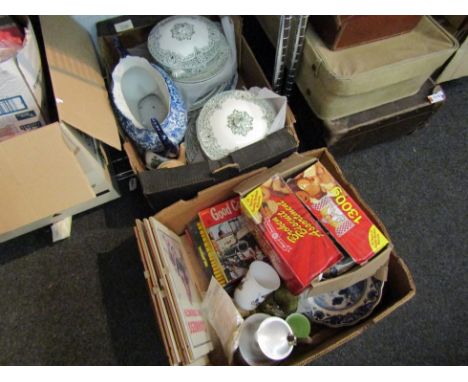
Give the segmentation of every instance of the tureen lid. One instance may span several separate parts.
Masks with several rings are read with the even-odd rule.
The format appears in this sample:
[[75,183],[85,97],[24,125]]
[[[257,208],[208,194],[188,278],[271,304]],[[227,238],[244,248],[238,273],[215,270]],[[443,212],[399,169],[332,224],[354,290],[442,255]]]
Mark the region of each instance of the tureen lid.
[[148,49],[153,58],[169,72],[176,81],[189,82],[203,81],[213,76],[221,70],[231,55],[227,41],[217,24],[205,17],[199,16],[171,16],[158,23],[151,31],[148,38]]
[[272,124],[276,114],[274,107],[267,100],[257,98],[248,91],[236,90],[223,92],[210,99],[203,107],[200,112],[197,122],[197,135],[201,148],[208,157],[213,160],[218,160],[228,155],[232,152],[238,150],[262,139],[266,136]]

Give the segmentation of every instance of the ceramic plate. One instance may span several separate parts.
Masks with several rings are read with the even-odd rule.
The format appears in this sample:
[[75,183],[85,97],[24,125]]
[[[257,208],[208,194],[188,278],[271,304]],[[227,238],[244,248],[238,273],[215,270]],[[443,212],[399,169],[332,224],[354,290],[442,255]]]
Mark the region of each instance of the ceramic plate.
[[276,115],[275,110],[271,103],[263,99],[259,99],[255,97],[248,91],[235,90],[220,93],[209,100],[203,107],[197,120],[196,126],[198,139],[201,147],[205,154],[212,160],[218,160],[241,148],[245,147],[262,139],[266,136],[271,126]]
[[170,73],[174,80],[181,82],[198,82],[207,80],[217,74],[231,57],[231,51],[227,42],[226,38],[217,24],[205,17],[199,16],[172,16],[161,21],[151,31],[148,38],[148,49],[153,58]]
[[378,304],[381,298],[384,283],[376,278],[372,277],[355,284],[348,288],[337,291],[316,296],[308,296],[307,292],[300,296],[299,306],[298,310],[308,316],[311,321],[331,327],[337,327],[353,325],[360,321],[369,315]]
[[199,114],[199,110],[196,110],[189,113],[188,124],[184,140],[186,144],[186,157],[188,163],[192,163],[203,162],[205,158],[198,141],[196,134],[196,120]]
[[336,277],[348,271],[353,268],[356,264],[350,256],[346,255],[345,255],[343,259],[336,264],[331,267],[325,272],[323,274],[323,278],[327,279]]

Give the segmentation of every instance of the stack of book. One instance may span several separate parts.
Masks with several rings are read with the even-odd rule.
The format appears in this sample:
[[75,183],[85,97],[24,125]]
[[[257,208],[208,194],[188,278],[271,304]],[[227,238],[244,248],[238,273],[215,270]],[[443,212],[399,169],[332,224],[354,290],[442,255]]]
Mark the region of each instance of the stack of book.
[[241,213],[239,196],[230,199],[199,212],[197,218],[187,226],[186,233],[198,258],[207,278],[213,277],[225,288],[232,286],[245,275],[251,262],[255,260],[263,260],[265,256],[258,245],[253,234],[249,231],[244,217]]
[[203,365],[209,362],[207,355],[213,348],[207,324],[202,316],[201,309],[202,300],[199,291],[194,282],[190,268],[190,258],[181,238],[151,216],[150,219],[136,220],[135,232],[150,293],[166,351],[171,365]]

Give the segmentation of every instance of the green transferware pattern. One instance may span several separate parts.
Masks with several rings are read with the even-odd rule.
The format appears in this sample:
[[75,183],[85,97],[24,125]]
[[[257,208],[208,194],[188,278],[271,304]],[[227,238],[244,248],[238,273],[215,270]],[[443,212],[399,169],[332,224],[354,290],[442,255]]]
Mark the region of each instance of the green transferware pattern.
[[176,81],[189,82],[197,82],[206,80],[216,75],[231,58],[231,51],[226,39],[218,25],[205,17],[197,16],[183,16],[184,21],[173,25],[170,31],[173,39],[180,41],[191,40],[195,32],[195,25],[188,21],[191,20],[204,23],[208,30],[208,39],[207,44],[200,48],[194,48],[193,52],[185,56],[181,55],[174,51],[169,49],[164,49],[160,47],[161,30],[166,24],[174,20],[176,16],[165,19],[156,25],[151,32],[148,41],[148,48],[154,59],[168,71]]
[[[223,147],[217,142],[213,132],[213,127],[210,122],[210,120],[216,110],[222,110],[222,106],[228,99],[243,100],[247,100],[251,103],[258,105],[262,110],[262,117],[269,129],[273,122],[276,114],[272,105],[266,100],[254,98],[252,94],[246,91],[233,90],[221,93],[211,99],[206,103],[201,111],[197,121],[197,135],[201,146],[207,155],[211,158],[217,160],[222,158],[239,149],[240,147],[236,145],[233,149],[227,149]],[[253,117],[246,112],[235,109],[228,117],[228,126],[234,134],[245,136],[253,129]]]

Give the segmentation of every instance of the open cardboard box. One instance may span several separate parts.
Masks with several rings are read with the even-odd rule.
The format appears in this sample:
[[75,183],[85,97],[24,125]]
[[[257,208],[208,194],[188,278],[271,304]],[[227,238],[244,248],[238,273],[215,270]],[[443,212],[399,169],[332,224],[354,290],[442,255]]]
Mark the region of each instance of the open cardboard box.
[[2,194],[0,201],[0,242],[4,241],[58,221],[118,197],[107,168],[107,162],[102,149],[102,142],[121,150],[118,128],[108,97],[107,92],[93,44],[88,33],[69,16],[41,16],[40,20],[34,19],[35,31],[42,54],[44,74],[51,98],[49,110],[51,124],[7,140],[0,143],[0,187]]
[[[321,293],[350,285],[368,276],[370,272],[380,269],[385,269],[386,282],[381,301],[372,314],[359,323],[351,327],[333,328],[321,327],[319,345],[297,347],[292,354],[283,364],[292,365],[303,365],[309,363],[362,333],[366,329],[377,323],[415,295],[415,286],[409,270],[403,260],[397,256],[391,245],[364,266],[342,276],[314,286],[317,292]],[[236,177],[201,191],[196,197],[189,200],[181,200],[164,209],[155,215],[156,219],[173,231],[181,236],[183,241],[187,241],[184,231],[186,225],[196,217],[198,211],[223,201],[233,196],[237,193],[245,193],[275,173],[279,173],[286,177],[306,169],[317,157],[341,185],[351,196],[384,234],[389,239],[389,234],[382,223],[372,210],[362,199],[354,187],[347,182],[338,165],[331,154],[325,149],[319,149],[300,154],[295,153],[271,169],[259,169]],[[208,286],[208,281],[196,276],[202,273],[196,268],[200,266],[194,252],[190,252],[190,246],[187,247],[190,272],[198,288],[206,290]],[[153,294],[165,292],[161,290],[155,291],[157,283],[151,280],[150,261],[145,261],[145,254],[141,253],[150,294],[154,302]],[[153,304],[156,316],[160,322],[158,308]]]
[[[208,160],[170,169],[147,170],[136,148],[129,138],[125,137],[123,146],[129,158],[132,168],[139,178],[143,192],[153,209],[158,210],[180,199],[188,199],[196,195],[198,191],[230,178],[257,168],[273,165],[297,150],[298,140],[294,127],[295,118],[288,106],[286,122],[286,128],[272,134],[263,140],[235,152],[229,156],[219,161]],[[98,43],[105,72],[110,85],[112,70],[118,62],[119,56],[114,44],[113,38],[117,35],[125,49],[131,49],[146,43],[147,36],[156,23],[167,16],[123,16],[97,23]],[[239,80],[238,87],[271,87],[250,48],[242,34],[242,20],[240,16],[232,16],[235,25]]]

